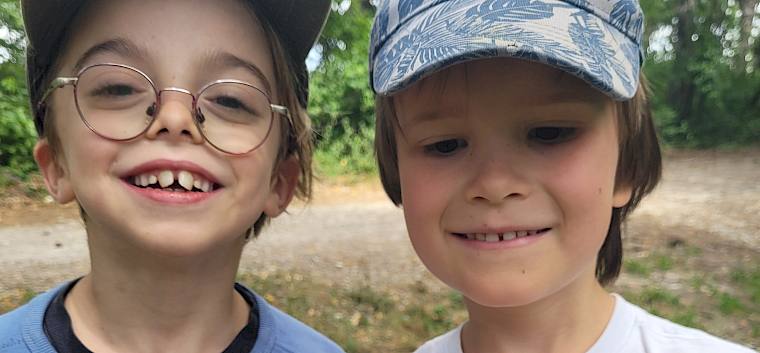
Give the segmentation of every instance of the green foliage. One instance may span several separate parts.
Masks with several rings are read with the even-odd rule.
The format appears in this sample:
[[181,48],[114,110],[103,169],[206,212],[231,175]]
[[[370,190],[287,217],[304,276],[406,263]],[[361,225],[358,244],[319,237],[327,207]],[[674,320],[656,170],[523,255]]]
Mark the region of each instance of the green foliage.
[[[694,0],[641,0],[647,19],[646,39],[649,45],[644,70],[650,80],[654,95],[652,102],[654,114],[661,136],[665,143],[676,146],[701,148],[721,146],[741,146],[760,142],[760,59],[752,54],[760,52],[760,39],[741,23],[740,1]],[[746,38],[755,38],[748,42],[753,48],[742,48]],[[742,0],[748,2],[758,5],[758,0]]]
[[17,177],[24,178],[35,168],[31,152],[36,139],[36,133],[33,122],[29,117],[28,102],[23,60],[24,56],[22,25],[18,0],[0,0],[0,33],[6,32],[8,34],[0,37],[0,172],[5,171]]
[[374,9],[368,2],[355,0],[336,3],[324,30],[317,49],[322,55],[320,64],[312,74],[309,112],[318,135],[316,160],[322,172],[329,175],[371,173],[375,171],[372,142],[374,138],[374,97],[368,83],[368,68],[367,59],[369,47],[368,41]]
[[[374,127],[365,125],[357,128],[351,127],[349,120],[337,121],[335,126],[326,125],[322,130],[320,145],[315,154],[317,169],[321,175],[334,176],[347,174],[356,175],[368,174],[376,171],[376,164],[373,158]],[[354,131],[349,134],[345,131]]]

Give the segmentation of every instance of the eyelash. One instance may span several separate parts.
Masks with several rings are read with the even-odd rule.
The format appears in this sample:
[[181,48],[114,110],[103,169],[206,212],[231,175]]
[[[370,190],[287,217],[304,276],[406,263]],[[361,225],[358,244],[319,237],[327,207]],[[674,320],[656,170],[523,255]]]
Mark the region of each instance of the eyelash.
[[452,155],[458,151],[467,147],[469,143],[463,139],[447,139],[428,144],[423,147],[426,153],[438,156],[448,156]]
[[543,144],[550,145],[562,143],[572,139],[577,135],[578,129],[574,127],[545,126],[547,127],[539,127],[530,129],[528,133],[528,139]]
[[[574,127],[560,127],[548,126],[546,127],[539,127],[530,129],[528,133],[528,139],[546,145],[553,145],[562,143],[572,139],[577,135],[578,129]],[[469,143],[463,139],[445,139],[423,146],[425,153],[437,156],[449,156],[454,154],[460,150],[468,147]]]

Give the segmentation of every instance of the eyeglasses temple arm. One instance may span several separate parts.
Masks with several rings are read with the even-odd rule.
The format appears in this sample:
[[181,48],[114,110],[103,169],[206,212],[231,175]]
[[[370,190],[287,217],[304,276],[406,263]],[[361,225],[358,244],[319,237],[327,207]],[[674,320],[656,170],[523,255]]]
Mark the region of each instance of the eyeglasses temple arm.
[[291,115],[288,108],[284,106],[272,104],[270,104],[272,111],[276,113],[280,114],[286,117],[291,125],[293,124]]
[[76,77],[58,77],[52,81],[50,85],[43,95],[38,104],[38,105],[42,106],[48,97],[54,90],[62,87],[68,85],[73,85],[77,82],[78,78]]

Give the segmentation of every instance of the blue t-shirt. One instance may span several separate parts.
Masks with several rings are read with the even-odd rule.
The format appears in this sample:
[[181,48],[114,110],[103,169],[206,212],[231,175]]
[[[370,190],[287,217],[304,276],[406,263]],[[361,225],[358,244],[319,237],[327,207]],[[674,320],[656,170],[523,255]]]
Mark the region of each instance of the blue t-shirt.
[[[325,336],[272,306],[251,290],[254,295],[259,311],[259,329],[256,343],[250,353],[298,353],[302,352],[317,353],[345,353],[342,349]],[[66,287],[65,283],[36,297],[26,304],[10,312],[0,316],[0,353],[57,353],[44,333],[43,322],[45,311],[58,292]]]

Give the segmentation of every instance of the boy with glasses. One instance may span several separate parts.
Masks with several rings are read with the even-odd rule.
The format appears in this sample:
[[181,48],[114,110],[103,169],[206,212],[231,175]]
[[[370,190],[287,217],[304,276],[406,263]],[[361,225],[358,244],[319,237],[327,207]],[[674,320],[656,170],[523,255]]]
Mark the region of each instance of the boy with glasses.
[[30,94],[40,139],[33,151],[52,197],[60,203],[75,201],[80,205],[91,255],[91,271],[85,276],[44,293],[22,307],[0,317],[0,352],[343,352],[335,343],[268,304],[251,290],[234,282],[243,246],[262,229],[268,219],[282,214],[294,195],[308,199],[311,189],[311,131],[305,109],[307,98],[307,74],[304,61],[329,12],[330,1],[299,0],[255,1],[148,1],[59,1],[23,0],[23,13],[29,39],[28,68]]

